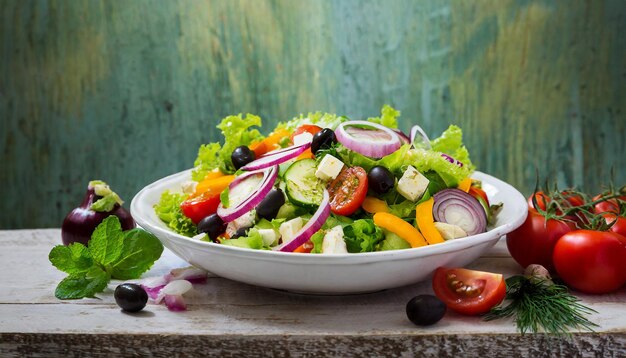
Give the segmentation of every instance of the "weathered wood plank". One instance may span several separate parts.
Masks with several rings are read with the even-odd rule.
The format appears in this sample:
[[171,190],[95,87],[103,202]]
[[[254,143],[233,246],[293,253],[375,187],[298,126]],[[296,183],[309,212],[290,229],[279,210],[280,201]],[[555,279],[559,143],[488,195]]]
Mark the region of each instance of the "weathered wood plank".
[[[58,301],[53,296],[54,287],[63,276],[48,263],[47,252],[60,241],[60,231],[56,229],[36,230],[0,231],[0,282],[4,283],[0,295],[0,352],[3,357],[23,356],[76,355],[101,356],[111,354],[164,356],[193,354],[231,356],[411,356],[417,355],[447,357],[462,354],[473,356],[487,353],[507,356],[534,356],[543,357],[558,355],[622,357],[626,346],[626,288],[612,295],[580,295],[582,302],[599,312],[589,318],[600,325],[596,333],[574,333],[572,338],[559,338],[542,335],[519,335],[511,319],[484,323],[479,317],[468,317],[450,312],[436,325],[426,328],[415,327],[405,317],[404,306],[410,298],[421,293],[432,293],[429,282],[363,295],[333,296],[300,295],[243,284],[213,276],[204,285],[196,285],[186,298],[190,309],[185,312],[169,312],[164,306],[150,305],[138,314],[125,314],[115,304],[111,294],[116,282],[96,299],[73,301]],[[506,254],[502,241],[484,257],[471,264],[471,268],[508,274],[518,274],[521,270]],[[167,251],[147,275],[160,275],[175,267],[182,267],[187,264]]]
[[108,181],[128,202],[143,185],[192,165],[199,144],[219,139],[214,124],[227,114],[249,112],[261,115],[270,125],[303,112],[321,110],[362,118],[374,115],[385,102],[403,110],[402,128],[419,121],[430,135],[437,135],[450,123],[458,123],[465,131],[467,145],[480,169],[508,181],[528,195],[534,186],[536,169],[543,178],[550,173],[562,185],[577,185],[593,191],[608,183],[610,168],[615,167],[615,182],[626,183],[626,100],[626,45],[621,35],[626,32],[626,5],[621,0],[583,1],[460,1],[362,0],[297,2],[285,0],[199,1],[22,1],[0,0],[0,186],[2,192],[0,228],[58,227],[66,213],[79,202],[88,180],[98,178]]

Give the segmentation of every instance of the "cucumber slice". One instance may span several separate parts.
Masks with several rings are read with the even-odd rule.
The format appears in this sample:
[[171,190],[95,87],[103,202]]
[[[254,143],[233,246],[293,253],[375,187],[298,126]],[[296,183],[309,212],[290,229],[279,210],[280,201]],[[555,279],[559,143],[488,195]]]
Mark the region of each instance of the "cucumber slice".
[[325,183],[315,176],[316,166],[316,161],[313,159],[304,159],[295,162],[287,169],[284,175],[285,186],[285,190],[288,200],[294,204],[306,208],[315,209],[320,205],[325,187]]

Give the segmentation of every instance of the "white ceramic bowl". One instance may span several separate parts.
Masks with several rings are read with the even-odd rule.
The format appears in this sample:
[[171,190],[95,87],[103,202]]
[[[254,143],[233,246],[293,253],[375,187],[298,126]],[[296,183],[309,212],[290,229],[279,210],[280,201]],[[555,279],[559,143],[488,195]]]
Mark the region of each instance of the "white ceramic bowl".
[[492,203],[503,202],[504,206],[500,213],[495,227],[484,233],[431,246],[401,250],[366,253],[326,255],[318,254],[303,254],[247,249],[196,240],[174,233],[155,214],[153,207],[159,200],[164,190],[179,191],[182,183],[190,179],[190,169],[161,179],[143,188],[132,200],[131,213],[138,225],[157,236],[165,247],[194,266],[202,268],[222,277],[254,285],[305,293],[328,294],[344,294],[370,292],[413,284],[429,277],[439,266],[460,267],[470,264],[490,248],[504,235],[522,224],[527,214],[526,201],[520,192],[505,182],[483,173],[475,172],[473,177],[482,181],[483,187]]

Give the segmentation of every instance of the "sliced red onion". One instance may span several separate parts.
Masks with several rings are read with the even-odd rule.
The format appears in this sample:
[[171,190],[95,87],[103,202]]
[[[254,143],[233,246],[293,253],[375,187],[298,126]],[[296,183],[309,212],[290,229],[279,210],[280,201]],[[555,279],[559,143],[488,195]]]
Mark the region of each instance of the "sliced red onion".
[[261,181],[250,191],[252,192],[239,202],[230,202],[230,207],[224,208],[221,202],[217,209],[217,213],[226,223],[234,220],[253,209],[261,202],[272,188],[277,178],[278,169],[277,165],[272,167],[254,172],[244,174],[245,178],[238,180],[234,180],[229,186],[229,197],[232,197],[236,192],[238,187],[240,188],[251,180],[256,180],[252,177],[258,175],[263,175]]
[[193,284],[206,283],[207,279],[208,272],[204,270],[197,268],[193,266],[189,266],[189,267],[173,269],[169,272],[171,273],[165,275],[164,278],[168,283],[175,280],[186,280]]
[[485,211],[480,203],[471,195],[459,189],[453,188],[441,190],[434,195],[433,217],[436,221],[459,226],[469,235],[475,235],[486,231],[487,219]]
[[393,129],[393,130],[398,136],[402,143],[403,144],[410,144],[411,141],[410,141],[409,137],[400,130],[398,129]]
[[170,282],[161,289],[155,301],[158,305],[166,296],[181,296],[185,293],[192,289],[192,285],[189,281],[185,280],[176,280]]
[[311,146],[311,142],[295,145],[285,148],[272,151],[260,156],[260,157],[253,161],[240,168],[245,171],[262,169],[280,164],[292,158],[296,157],[302,153]]
[[410,144],[414,144],[418,134],[421,138],[426,147],[425,149],[431,149],[430,139],[429,138],[423,129],[418,125],[414,125],[411,129],[410,134]]
[[307,241],[315,233],[321,228],[330,214],[329,194],[327,190],[324,189],[322,201],[318,209],[312,217],[294,236],[292,240],[277,246],[272,250],[287,252],[292,252]]
[[441,153],[441,156],[451,163],[454,164],[455,164],[460,167],[463,167],[463,163],[448,155],[444,153]]
[[399,149],[401,145],[401,141],[397,133],[391,129],[379,124],[366,121],[348,121],[339,125],[335,131],[335,134],[338,141],[347,148],[366,156],[376,158],[380,158],[390,154]]
[[164,301],[167,308],[171,311],[183,311],[187,310],[187,308],[186,304],[182,295],[167,295],[164,297]]

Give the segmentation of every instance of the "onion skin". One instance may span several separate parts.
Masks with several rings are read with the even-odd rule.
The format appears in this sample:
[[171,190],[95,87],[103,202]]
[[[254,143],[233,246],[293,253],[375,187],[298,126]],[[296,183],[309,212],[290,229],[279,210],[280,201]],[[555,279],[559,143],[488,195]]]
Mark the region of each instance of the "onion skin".
[[79,206],[68,213],[63,222],[61,229],[62,242],[66,246],[76,242],[81,243],[87,246],[93,232],[98,225],[106,218],[111,215],[116,215],[119,219],[121,224],[122,230],[127,230],[135,228],[136,224],[130,213],[117,203],[112,210],[108,212],[97,212],[90,209],[91,205],[100,198],[95,193],[94,188],[88,188],[82,203]]

